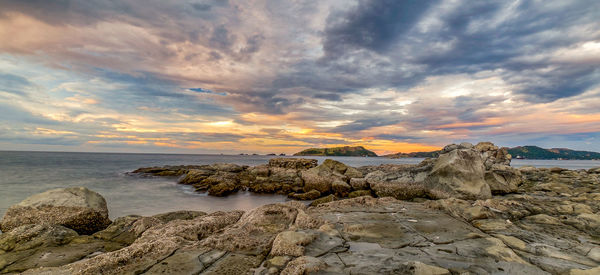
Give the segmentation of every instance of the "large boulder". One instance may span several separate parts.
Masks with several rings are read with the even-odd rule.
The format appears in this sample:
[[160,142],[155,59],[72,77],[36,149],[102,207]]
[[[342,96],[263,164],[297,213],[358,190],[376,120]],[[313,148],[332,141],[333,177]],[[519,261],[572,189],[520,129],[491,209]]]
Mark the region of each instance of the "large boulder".
[[301,172],[301,176],[304,182],[304,191],[317,190],[323,194],[327,194],[331,192],[334,181],[338,187],[342,186],[338,182],[348,183],[350,178],[358,178],[363,176],[361,172],[355,168],[346,165],[340,162],[329,159],[326,159],[321,165]]
[[67,188],[55,189],[31,196],[19,203],[10,207],[0,222],[0,229],[5,232],[22,225],[29,224],[48,224],[61,225],[65,227],[70,228],[81,234],[91,234],[107,227],[110,223],[106,201],[101,195],[84,187]]
[[478,151],[471,149],[456,149],[440,155],[435,161],[432,170],[425,180],[425,184],[429,192],[440,198],[445,197],[453,197],[463,199],[485,199],[491,197],[490,187],[486,182],[484,177],[486,169],[481,155]]

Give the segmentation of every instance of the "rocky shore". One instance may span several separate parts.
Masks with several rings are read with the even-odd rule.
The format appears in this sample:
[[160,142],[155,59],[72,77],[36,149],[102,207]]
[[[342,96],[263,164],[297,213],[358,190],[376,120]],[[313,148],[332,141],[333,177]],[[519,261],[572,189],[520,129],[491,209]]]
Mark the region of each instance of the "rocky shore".
[[101,195],[84,188],[58,189],[35,195],[10,208],[0,222],[0,273],[49,274],[380,274],[600,274],[600,168],[584,170],[512,168],[506,148],[499,148],[490,143],[467,144],[445,146],[438,158],[428,159],[417,165],[391,165],[351,167],[329,159],[318,165],[316,160],[279,158],[270,160],[268,164],[251,167],[228,164],[142,168],[134,172],[146,175],[178,177],[180,183],[193,185],[198,191],[221,197],[242,190],[260,193],[285,194],[297,200],[311,200],[310,206],[298,201],[263,206],[247,211],[216,212],[178,211],[148,217],[126,216],[110,221],[105,201]]

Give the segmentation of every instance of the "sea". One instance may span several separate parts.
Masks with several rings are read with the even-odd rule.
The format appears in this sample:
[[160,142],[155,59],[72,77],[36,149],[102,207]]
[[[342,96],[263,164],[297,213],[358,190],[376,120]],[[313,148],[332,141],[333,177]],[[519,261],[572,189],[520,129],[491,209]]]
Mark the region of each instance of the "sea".
[[[155,166],[224,163],[253,166],[267,163],[269,159],[277,156],[253,155],[132,154],[126,153],[92,153],[0,151],[0,218],[6,213],[7,208],[34,194],[57,188],[83,186],[99,193],[107,200],[110,218],[134,214],[145,216],[179,210],[196,210],[208,212],[234,210],[248,210],[265,204],[288,201],[287,196],[268,194],[255,194],[248,192],[241,192],[225,197],[214,197],[195,192],[191,186],[177,184],[175,178],[165,178],[134,175],[128,173],[138,168]],[[587,169],[600,166],[600,161],[584,160],[513,160],[512,166],[559,167],[571,169]],[[331,158],[355,167],[367,165],[392,164],[416,164],[424,159],[418,158],[393,159],[364,157],[307,157],[317,159],[321,162],[327,158]]]

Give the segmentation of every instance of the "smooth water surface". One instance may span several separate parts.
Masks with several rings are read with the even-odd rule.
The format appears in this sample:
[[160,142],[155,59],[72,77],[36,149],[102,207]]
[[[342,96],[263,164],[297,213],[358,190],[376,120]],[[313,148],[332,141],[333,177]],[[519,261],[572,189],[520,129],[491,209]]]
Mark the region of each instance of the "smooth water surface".
[[[279,195],[261,195],[242,192],[223,198],[209,196],[194,192],[192,187],[176,184],[176,179],[170,178],[143,177],[126,174],[140,167],[171,165],[223,163],[235,163],[241,165],[258,165],[267,163],[271,156],[151,154],[80,153],[50,152],[24,152],[0,151],[0,218],[9,206],[18,202],[31,195],[55,188],[83,186],[100,193],[106,198],[111,218],[132,214],[149,215],[178,210],[198,210],[208,212],[237,209],[248,210],[264,204],[286,201],[287,197]],[[531,165],[541,167],[553,167],[557,166],[572,169],[584,169],[600,166],[600,161],[567,161],[513,160],[513,166]],[[331,157],[350,166],[377,165],[386,163],[405,164],[419,163],[422,159],[416,158],[391,159],[381,158],[346,157]],[[322,161],[328,157],[309,157]]]

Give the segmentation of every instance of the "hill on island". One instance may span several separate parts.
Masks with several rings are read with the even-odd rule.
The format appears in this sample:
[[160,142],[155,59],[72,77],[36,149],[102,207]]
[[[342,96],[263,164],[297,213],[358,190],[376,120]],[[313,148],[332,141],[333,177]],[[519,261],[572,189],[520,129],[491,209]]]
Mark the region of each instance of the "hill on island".
[[[579,151],[563,148],[556,148],[546,149],[536,146],[516,146],[518,147],[509,148],[508,152],[513,158],[532,159],[559,159],[582,160],[600,159],[600,153],[588,151]],[[439,155],[440,151],[432,151],[430,152],[397,153],[381,156],[388,158],[434,158]]]
[[425,152],[421,152],[401,153],[397,153],[385,155],[381,156],[383,157],[395,159],[400,158],[435,158],[439,156],[440,152],[439,150],[437,151]]
[[321,148],[310,148],[294,154],[294,156],[348,156],[369,157],[377,157],[377,154],[369,150],[368,150],[361,146],[342,146],[344,147]]
[[508,149],[509,154],[514,158],[537,159],[570,159],[585,160],[600,159],[600,153],[596,152],[586,151],[577,151],[569,149],[563,148],[556,148],[546,149],[536,146],[519,146],[512,148]]

